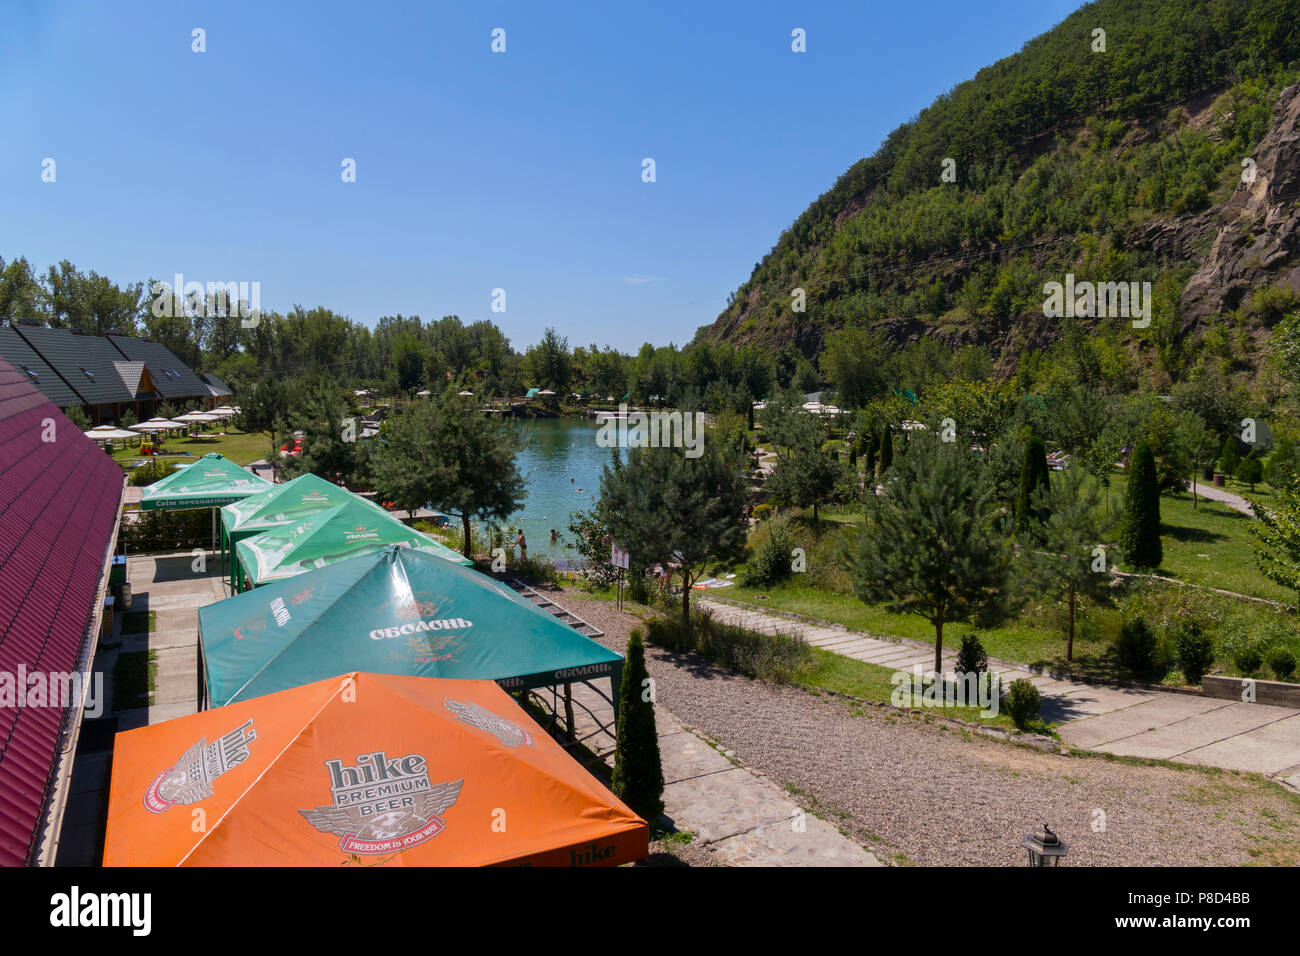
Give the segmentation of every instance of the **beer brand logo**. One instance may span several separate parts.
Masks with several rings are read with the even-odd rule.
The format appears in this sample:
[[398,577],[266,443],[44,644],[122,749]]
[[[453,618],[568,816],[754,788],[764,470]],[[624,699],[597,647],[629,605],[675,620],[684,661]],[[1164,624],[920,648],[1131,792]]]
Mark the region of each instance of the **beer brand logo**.
[[202,738],[184,753],[173,767],[159,774],[150,785],[143,799],[144,807],[154,813],[163,813],[175,804],[188,805],[213,796],[212,784],[215,779],[246,760],[249,756],[248,744],[257,738],[251,718],[240,727],[228,733],[212,744],[207,744],[206,738]]
[[344,535],[345,540],[349,541],[367,538],[373,538],[378,536],[378,531],[362,524],[354,527],[351,532]]
[[356,767],[345,766],[339,759],[326,761],[333,804],[298,811],[318,831],[340,836],[339,849],[348,853],[375,855],[402,851],[424,843],[447,828],[442,815],[458,800],[463,780],[430,785],[425,757],[416,754],[390,759],[382,751],[359,756]]
[[459,720],[494,735],[503,745],[511,747],[525,746],[534,747],[534,739],[530,733],[521,727],[474,703],[462,703],[450,698],[444,698],[445,707]]
[[299,605],[311,597],[316,587],[310,587],[303,591],[302,591],[295,595],[290,599],[290,603],[295,606]]

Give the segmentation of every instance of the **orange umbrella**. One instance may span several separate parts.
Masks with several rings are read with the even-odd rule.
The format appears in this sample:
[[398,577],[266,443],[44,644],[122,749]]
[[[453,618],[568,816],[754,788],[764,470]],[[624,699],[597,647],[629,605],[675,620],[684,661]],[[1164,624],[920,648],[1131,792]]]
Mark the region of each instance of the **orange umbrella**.
[[123,733],[116,736],[104,859],[105,865],[543,865],[554,866],[619,865],[648,855],[648,826],[539,729],[495,682],[353,673]]

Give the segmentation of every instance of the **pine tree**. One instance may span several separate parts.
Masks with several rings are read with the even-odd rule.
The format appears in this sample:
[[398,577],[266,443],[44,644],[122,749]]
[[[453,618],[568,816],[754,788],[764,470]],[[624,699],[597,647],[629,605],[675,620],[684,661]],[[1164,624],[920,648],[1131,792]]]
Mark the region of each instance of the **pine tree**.
[[1143,440],[1138,442],[1131,459],[1126,494],[1126,511],[1123,521],[1121,537],[1121,547],[1129,564],[1137,568],[1156,569],[1162,564],[1163,554],[1160,533],[1160,513],[1159,490],[1154,456],[1148,443]]
[[852,566],[856,594],[866,603],[887,603],[893,610],[916,614],[933,624],[935,632],[935,670],[941,672],[944,623],[968,618],[977,605],[997,598],[1006,588],[1010,555],[1007,538],[1000,526],[995,486],[973,453],[958,443],[945,443],[929,432],[920,435],[907,456],[900,458],[883,494],[867,496],[866,518]]
[[650,682],[648,678],[640,629],[634,629],[627,644],[625,665],[620,686],[615,760],[611,783],[611,791],[654,828],[663,809],[662,799],[664,783]]
[[1027,532],[1035,521],[1042,522],[1046,520],[1047,512],[1041,508],[1034,505],[1035,495],[1039,489],[1050,489],[1050,480],[1045,445],[1041,438],[1033,436],[1026,443],[1020,479],[1016,510],[1016,532],[1021,533]]
[[1241,460],[1241,456],[1235,440],[1232,436],[1228,436],[1225,440],[1219,456],[1219,467],[1221,472],[1228,477],[1234,477]]
[[880,444],[879,469],[879,473],[882,477],[893,463],[893,454],[892,431],[887,423],[883,429]]
[[749,496],[740,461],[725,456],[716,442],[706,442],[699,458],[686,458],[680,448],[639,448],[631,450],[627,461],[617,473],[606,470],[602,479],[601,504],[614,540],[628,550],[630,563],[642,567],[675,565],[682,578],[682,625],[690,627],[689,602],[691,587],[709,563],[735,561],[743,555],[747,530],[740,520]]
[[1022,538],[1023,561],[1021,565],[1025,577],[1041,586],[1044,591],[1064,596],[1068,610],[1067,639],[1067,660],[1072,660],[1078,600],[1081,595],[1101,601],[1111,594],[1111,578],[1104,553],[1094,553],[1115,520],[1101,516],[1101,498],[1097,484],[1087,482],[1085,468],[1072,464],[1054,485],[1036,489],[1032,503],[1034,509],[1047,514],[1047,519]]

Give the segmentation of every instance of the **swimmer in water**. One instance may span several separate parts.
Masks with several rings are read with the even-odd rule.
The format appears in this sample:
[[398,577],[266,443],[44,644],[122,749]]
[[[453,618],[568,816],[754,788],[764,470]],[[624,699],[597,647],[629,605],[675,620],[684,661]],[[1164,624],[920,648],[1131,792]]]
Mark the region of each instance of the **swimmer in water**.
[[552,544],[556,543],[558,539],[558,534],[557,530],[553,528],[550,532],[550,540]]

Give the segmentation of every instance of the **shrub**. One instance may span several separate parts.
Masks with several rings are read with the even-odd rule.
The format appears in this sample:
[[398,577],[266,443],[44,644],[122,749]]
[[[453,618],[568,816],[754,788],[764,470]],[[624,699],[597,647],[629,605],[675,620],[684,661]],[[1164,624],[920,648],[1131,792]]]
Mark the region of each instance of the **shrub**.
[[760,539],[753,560],[741,579],[742,586],[767,587],[788,577],[792,572],[792,561],[791,554],[793,543],[788,517],[782,516],[767,523],[759,534]]
[[811,649],[802,638],[790,635],[755,632],[739,626],[719,622],[706,611],[692,607],[690,627],[685,626],[678,615],[670,615],[647,622],[647,639],[656,645],[678,652],[698,651],[717,665],[758,679],[775,683],[792,683],[813,664]]
[[1274,647],[1267,653],[1267,663],[1278,680],[1287,681],[1294,673],[1297,666],[1297,660],[1295,654],[1287,647]]
[[773,509],[771,504],[767,503],[763,503],[756,506],[753,510],[752,515],[756,522],[761,522],[766,521],[772,514]]
[[1124,668],[1136,676],[1143,677],[1149,676],[1154,671],[1157,646],[1156,636],[1141,616],[1124,622],[1113,647],[1115,657]]
[[963,636],[955,664],[955,674],[960,675],[975,673],[979,674],[988,670],[988,660],[987,655],[977,635],[972,632]]
[[1242,675],[1248,675],[1258,671],[1262,664],[1264,655],[1259,643],[1254,641],[1238,645],[1232,655],[1233,664]]
[[652,697],[647,691],[649,687],[641,631],[635,628],[631,633],[626,652],[626,662],[619,691],[619,705],[615,759],[611,782],[611,790],[653,828],[664,809],[662,799],[664,783]]
[[1030,722],[1037,719],[1041,708],[1041,695],[1037,687],[1028,678],[1020,678],[1012,682],[1006,696],[1004,706],[1018,729],[1024,730]]
[[1186,681],[1189,685],[1198,684],[1215,661],[1215,651],[1212,638],[1194,621],[1188,621],[1178,632],[1176,638],[1177,660]]
[[136,468],[131,475],[130,482],[133,486],[143,486],[151,484],[177,471],[175,465],[165,461],[154,459]]

